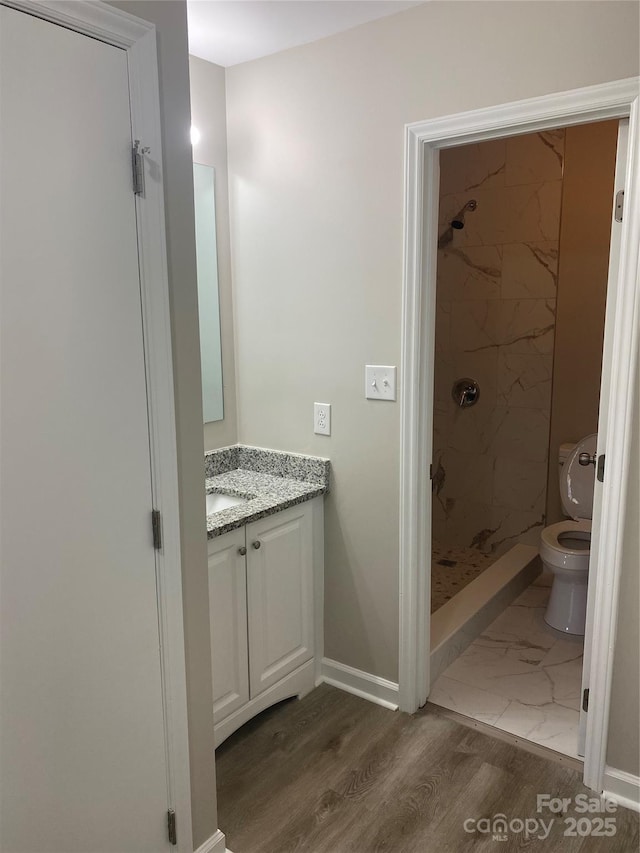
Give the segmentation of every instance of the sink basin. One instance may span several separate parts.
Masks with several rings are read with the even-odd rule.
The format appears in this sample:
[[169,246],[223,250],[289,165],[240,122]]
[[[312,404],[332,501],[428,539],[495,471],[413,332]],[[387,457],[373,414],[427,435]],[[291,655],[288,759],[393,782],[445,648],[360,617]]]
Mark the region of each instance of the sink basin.
[[235,495],[214,493],[206,495],[206,514],[208,515],[231,507],[238,506],[247,502],[248,498]]

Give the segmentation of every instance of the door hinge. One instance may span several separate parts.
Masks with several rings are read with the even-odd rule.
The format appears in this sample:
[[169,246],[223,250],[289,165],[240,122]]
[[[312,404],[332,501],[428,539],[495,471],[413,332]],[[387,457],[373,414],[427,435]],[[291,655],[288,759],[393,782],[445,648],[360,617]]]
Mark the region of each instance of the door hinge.
[[169,842],[173,845],[177,845],[176,817],[174,809],[169,809],[167,813],[167,822],[168,834]]
[[615,209],[614,213],[615,221],[622,222],[623,218],[624,200],[624,190],[620,190],[616,195],[615,200]]
[[589,688],[585,688],[583,692],[582,709],[584,712],[588,712],[589,696]]
[[433,464],[430,464],[429,469],[429,479],[432,480],[433,480]]
[[161,516],[160,510],[153,509],[151,514],[152,516],[152,522],[153,544],[155,550],[161,550],[162,546]]
[[605,461],[605,454],[603,454],[598,457],[597,464],[597,468],[596,473],[598,481],[602,482],[604,481]]
[[132,147],[132,167],[133,189],[134,194],[139,195],[144,195],[144,169],[143,154],[148,152],[149,148],[140,148],[140,140],[135,140]]

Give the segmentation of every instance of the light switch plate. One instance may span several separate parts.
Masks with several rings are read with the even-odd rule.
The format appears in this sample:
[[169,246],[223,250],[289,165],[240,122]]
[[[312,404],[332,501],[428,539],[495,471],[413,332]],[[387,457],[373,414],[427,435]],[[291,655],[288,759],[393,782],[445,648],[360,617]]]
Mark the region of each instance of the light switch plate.
[[331,405],[324,403],[314,403],[314,433],[324,435],[331,435]]
[[369,399],[374,399],[392,401],[396,400],[396,366],[372,365],[365,365],[365,397]]

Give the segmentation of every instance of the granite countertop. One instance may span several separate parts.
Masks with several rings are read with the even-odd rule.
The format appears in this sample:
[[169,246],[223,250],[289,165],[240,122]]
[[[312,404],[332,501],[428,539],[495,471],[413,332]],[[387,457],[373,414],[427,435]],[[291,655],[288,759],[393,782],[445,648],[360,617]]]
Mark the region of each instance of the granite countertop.
[[205,488],[207,494],[215,493],[232,495],[248,498],[247,502],[209,514],[206,518],[208,539],[214,538],[248,523],[329,492],[329,462],[325,459],[234,445],[205,455]]

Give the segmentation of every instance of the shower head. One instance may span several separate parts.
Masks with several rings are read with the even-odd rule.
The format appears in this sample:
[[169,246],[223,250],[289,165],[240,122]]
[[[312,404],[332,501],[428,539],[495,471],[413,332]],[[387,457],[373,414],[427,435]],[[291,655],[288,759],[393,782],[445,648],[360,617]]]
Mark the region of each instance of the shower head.
[[465,222],[465,213],[468,211],[475,211],[477,207],[477,201],[474,199],[470,199],[463,207],[453,219],[451,222],[451,226],[453,229],[460,230],[464,228]]
[[464,228],[465,222],[465,213],[468,211],[475,211],[477,207],[477,201],[474,199],[470,199],[456,215],[451,221],[449,226],[446,230],[440,237],[438,241],[438,248],[443,248],[449,244],[453,238],[453,229],[460,230]]

